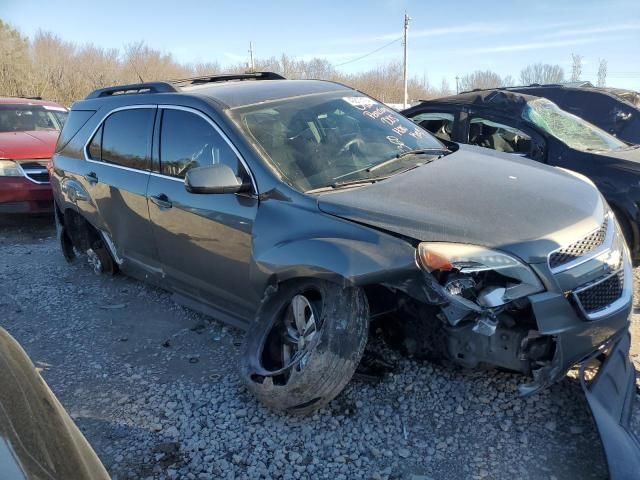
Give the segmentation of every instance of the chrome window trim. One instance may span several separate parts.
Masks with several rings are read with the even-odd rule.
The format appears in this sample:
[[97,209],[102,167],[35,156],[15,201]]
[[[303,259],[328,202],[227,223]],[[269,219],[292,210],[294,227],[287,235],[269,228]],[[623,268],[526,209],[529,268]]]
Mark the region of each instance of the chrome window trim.
[[[197,115],[209,123],[236,155],[250,177],[254,193],[257,195],[259,194],[256,181],[253,174],[246,161],[234,144],[230,140],[227,136],[213,120],[202,112],[194,108],[175,105],[158,105],[158,109],[165,109],[185,111]],[[183,180],[158,173],[154,175],[164,178],[170,178],[174,180],[182,181]]]
[[119,111],[137,109],[169,109],[185,111],[196,115],[202,118],[211,125],[237,156],[239,160],[249,175],[251,180],[253,192],[257,195],[259,194],[256,181],[254,176],[246,161],[239,151],[226,135],[215,122],[202,112],[194,108],[174,105],[139,104],[141,105],[129,105],[115,108],[107,112],[99,121],[88,137],[88,139],[83,148],[84,160],[93,163],[138,173],[142,173],[161,178],[184,183],[184,179],[173,177],[149,170],[142,170],[96,160],[90,158],[88,152],[89,145],[97,132],[109,116]]
[[[614,214],[610,211],[606,215],[607,229],[605,237],[601,245],[592,251],[574,260],[554,268],[550,267],[551,256],[555,253],[567,247],[566,245],[558,248],[550,252],[547,256],[547,264],[549,267],[552,274],[557,274],[576,267],[597,257],[608,251],[611,245],[615,231]],[[599,227],[573,242],[577,242],[598,231],[602,227]]]

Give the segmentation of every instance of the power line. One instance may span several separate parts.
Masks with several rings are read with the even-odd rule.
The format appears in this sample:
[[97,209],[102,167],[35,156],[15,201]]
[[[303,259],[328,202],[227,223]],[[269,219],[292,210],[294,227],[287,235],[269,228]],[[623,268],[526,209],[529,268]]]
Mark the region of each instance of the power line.
[[340,64],[335,65],[335,67],[339,67],[348,64],[358,61],[371,55],[393,44],[402,40],[404,38],[400,37],[368,53],[356,58]]

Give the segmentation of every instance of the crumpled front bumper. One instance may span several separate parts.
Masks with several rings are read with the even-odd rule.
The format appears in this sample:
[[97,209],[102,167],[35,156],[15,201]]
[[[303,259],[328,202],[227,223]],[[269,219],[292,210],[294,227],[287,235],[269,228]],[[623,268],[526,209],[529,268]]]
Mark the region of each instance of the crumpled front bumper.
[[633,364],[629,358],[630,340],[630,332],[626,332],[613,340],[609,352],[601,365],[597,374],[594,379],[588,382],[585,375],[588,362],[583,363],[580,372],[580,380],[600,435],[608,465],[610,480],[623,480],[640,478],[640,441],[630,429],[630,421],[633,411],[636,394],[636,372]]
[[544,292],[530,297],[532,309],[538,325],[538,331],[540,335],[553,337],[555,341],[555,353],[551,364],[534,372],[534,382],[520,386],[521,395],[529,395],[562,379],[571,368],[591,357],[610,341],[628,331],[630,314],[632,306],[631,297],[622,308],[602,318],[592,321],[585,320],[562,294],[551,292]]

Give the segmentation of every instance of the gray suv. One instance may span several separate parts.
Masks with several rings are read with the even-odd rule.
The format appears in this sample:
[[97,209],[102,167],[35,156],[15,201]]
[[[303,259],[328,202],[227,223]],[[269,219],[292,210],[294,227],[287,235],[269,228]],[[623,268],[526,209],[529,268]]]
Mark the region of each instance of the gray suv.
[[326,404],[340,392],[356,370],[365,346],[371,320],[400,334],[407,350],[416,355],[453,361],[465,367],[496,366],[533,377],[520,388],[526,395],[561,379],[574,364],[616,349],[626,361],[609,367],[621,380],[620,392],[607,394],[609,402],[624,403],[634,388],[633,370],[628,361],[628,330],[632,293],[632,275],[628,249],[607,203],[589,180],[578,174],[472,146],[446,144],[383,104],[344,85],[326,81],[286,80],[271,72],[119,86],[96,91],[73,106],[57,146],[52,175],[59,238],[66,258],[85,253],[97,272],[123,272],[172,291],[177,302],[249,331],[239,360],[241,376],[251,391],[272,408],[305,414]]

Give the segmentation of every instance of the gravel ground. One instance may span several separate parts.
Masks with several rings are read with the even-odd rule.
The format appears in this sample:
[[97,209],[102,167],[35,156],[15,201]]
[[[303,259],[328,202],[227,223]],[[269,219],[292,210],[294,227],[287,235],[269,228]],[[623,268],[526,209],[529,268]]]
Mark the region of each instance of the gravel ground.
[[[27,220],[0,219],[0,324],[20,341],[97,452],[114,479],[304,478],[359,479],[597,479],[606,478],[606,467],[601,446],[579,384],[571,377],[528,400],[519,397],[516,388],[522,376],[496,372],[468,372],[395,357],[396,370],[377,383],[353,381],[331,405],[309,418],[288,417],[267,411],[236,380],[234,359],[243,337],[240,332],[174,304],[167,293],[123,276],[96,277],[84,262],[67,265],[59,252],[49,218]],[[640,368],[640,323],[634,309],[632,350],[636,364]],[[636,409],[634,423],[640,426],[640,412]]]

